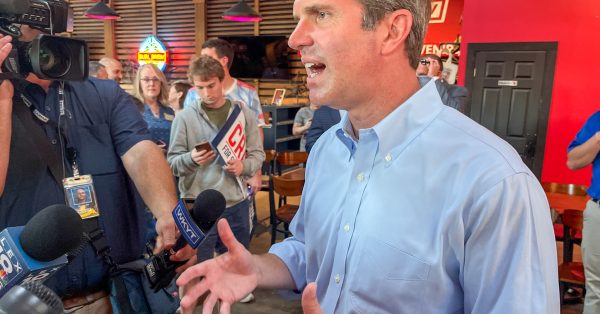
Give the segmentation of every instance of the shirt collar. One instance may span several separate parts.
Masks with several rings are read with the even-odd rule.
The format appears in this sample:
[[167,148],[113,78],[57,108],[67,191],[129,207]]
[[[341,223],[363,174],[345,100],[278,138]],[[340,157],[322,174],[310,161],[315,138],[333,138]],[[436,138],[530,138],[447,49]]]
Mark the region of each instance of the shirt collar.
[[[368,129],[363,129],[359,130],[359,136],[365,135],[374,132],[379,141],[379,151],[385,153],[398,146],[405,145],[409,143],[429,125],[434,119],[444,108],[435,85],[435,79],[430,81],[373,127]],[[351,123],[347,114],[341,116],[340,124],[341,128],[335,131],[338,138],[348,149],[352,155],[356,147],[357,140],[355,139]]]

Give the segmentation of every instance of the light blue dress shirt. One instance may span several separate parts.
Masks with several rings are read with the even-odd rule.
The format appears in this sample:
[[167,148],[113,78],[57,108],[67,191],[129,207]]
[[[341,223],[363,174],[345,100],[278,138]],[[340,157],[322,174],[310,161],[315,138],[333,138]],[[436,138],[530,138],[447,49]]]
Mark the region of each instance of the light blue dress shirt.
[[269,250],[286,264],[298,288],[303,289],[308,282],[317,282],[317,297],[326,313],[559,313],[556,249],[548,204],[541,186],[511,146],[458,111],[443,105],[434,84],[430,82],[375,126],[359,131],[359,142],[353,138],[347,115],[320,138],[310,154],[301,206],[290,227],[293,237],[275,245]]

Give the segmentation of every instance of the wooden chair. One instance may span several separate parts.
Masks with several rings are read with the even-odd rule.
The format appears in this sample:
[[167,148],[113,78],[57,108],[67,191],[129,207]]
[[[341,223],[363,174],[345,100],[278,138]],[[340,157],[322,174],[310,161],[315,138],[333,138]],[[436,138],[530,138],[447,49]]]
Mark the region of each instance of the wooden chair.
[[[276,176],[271,176],[271,184],[272,188],[269,193],[271,231],[271,244],[275,243],[277,233],[284,233],[284,238],[289,236],[289,225],[298,209],[300,206],[293,204],[287,204],[287,196],[301,196],[304,184],[304,180],[296,179],[287,179]],[[275,193],[279,194],[280,198],[284,200],[282,204],[276,208],[275,205]],[[283,222],[283,229],[278,228]]]
[[275,168],[275,160],[278,153],[274,150],[265,150],[265,159],[263,163],[262,182],[261,187],[261,191],[270,191],[270,176],[274,174]]
[[[575,196],[587,196],[587,187],[583,185],[571,184],[566,184],[550,182],[543,182],[542,186],[545,192],[550,193],[557,193],[570,195]],[[564,241],[564,231],[563,224],[559,223],[553,223],[556,241]],[[581,244],[581,240],[582,236],[581,231],[578,232],[574,231],[571,237],[579,246]]]
[[282,167],[285,166],[287,167],[300,165],[306,163],[308,158],[308,153],[301,151],[287,151],[283,152],[278,152],[276,159],[277,172],[278,176],[282,174]]
[[585,277],[583,264],[579,262],[573,262],[573,247],[575,243],[571,236],[573,230],[581,233],[583,226],[583,212],[579,210],[565,210],[562,215],[562,222],[564,226],[563,255],[563,263],[560,264],[558,268],[560,289],[560,302],[563,304],[566,291],[571,286],[575,286],[583,288],[585,292]]
[[[269,192],[271,188],[270,180],[270,176],[273,175],[275,167],[274,162],[275,164],[276,150],[265,150],[265,159],[263,162],[261,181],[261,186],[260,191],[264,191]],[[254,225],[258,224],[258,219],[257,214],[256,197],[253,197],[252,200],[255,211],[256,211],[254,217],[253,223]]]

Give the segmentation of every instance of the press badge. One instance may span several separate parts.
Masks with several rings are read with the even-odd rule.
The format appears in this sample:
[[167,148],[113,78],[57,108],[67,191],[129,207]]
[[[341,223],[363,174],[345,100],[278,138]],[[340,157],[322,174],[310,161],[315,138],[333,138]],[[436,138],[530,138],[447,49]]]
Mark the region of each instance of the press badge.
[[99,216],[99,212],[92,178],[90,175],[85,175],[81,176],[76,176],[63,179],[63,184],[68,205],[74,209],[79,214],[82,219],[87,219],[97,217]]

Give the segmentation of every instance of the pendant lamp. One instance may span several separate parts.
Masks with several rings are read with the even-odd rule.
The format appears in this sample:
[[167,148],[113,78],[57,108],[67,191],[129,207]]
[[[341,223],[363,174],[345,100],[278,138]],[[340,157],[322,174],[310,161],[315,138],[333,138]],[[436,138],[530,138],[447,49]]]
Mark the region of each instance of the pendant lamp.
[[120,15],[117,13],[104,2],[104,0],[100,0],[92,7],[85,11],[84,16],[88,18],[97,19],[110,19],[114,20],[120,18]]
[[254,22],[262,20],[262,16],[256,12],[253,8],[246,4],[244,0],[240,0],[239,2],[229,9],[223,13],[222,18],[226,20],[242,22]]

